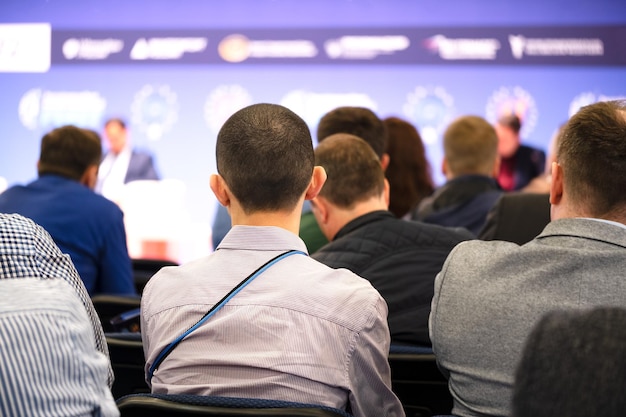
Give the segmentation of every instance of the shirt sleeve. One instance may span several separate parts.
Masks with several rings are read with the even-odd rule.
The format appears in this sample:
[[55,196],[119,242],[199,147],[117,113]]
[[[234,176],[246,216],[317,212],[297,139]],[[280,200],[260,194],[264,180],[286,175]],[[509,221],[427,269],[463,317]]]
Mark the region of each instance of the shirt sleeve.
[[382,297],[378,297],[373,308],[374,312],[370,321],[356,337],[354,350],[350,361],[348,374],[350,390],[349,397],[350,411],[354,417],[401,417],[405,416],[401,402],[391,390],[391,374],[388,359],[390,340],[387,318],[387,306]]
[[136,295],[131,261],[128,252],[125,229],[122,215],[121,214],[111,227],[105,238],[99,269],[99,275],[97,287],[97,292],[107,294],[130,295]]

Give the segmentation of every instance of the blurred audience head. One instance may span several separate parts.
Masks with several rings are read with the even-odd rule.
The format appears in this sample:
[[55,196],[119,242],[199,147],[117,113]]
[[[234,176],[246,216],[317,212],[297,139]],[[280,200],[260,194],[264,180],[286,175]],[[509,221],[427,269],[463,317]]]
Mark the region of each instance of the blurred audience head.
[[483,118],[478,116],[469,115],[457,118],[448,126],[444,133],[444,173],[448,179],[454,178],[464,175],[480,175],[492,177],[496,176],[499,168],[498,145],[498,139],[494,127]]
[[54,129],[42,137],[38,169],[39,176],[50,174],[59,175],[83,183],[91,188],[95,186],[98,168],[102,155],[102,149],[100,137],[95,131],[76,127],[71,125],[68,125]]
[[388,163],[388,157],[385,152],[387,140],[387,133],[384,125],[382,121],[372,110],[362,107],[353,107],[346,106],[333,109],[320,118],[317,129],[317,139],[319,143],[332,134],[343,133],[351,134],[359,137],[370,145],[380,160],[384,170]]
[[405,120],[395,117],[388,117],[383,120],[388,136],[386,152],[389,156],[390,162],[384,173],[390,184],[390,195],[389,210],[400,218],[404,216],[417,206],[422,199],[433,193],[435,187],[431,175],[431,169],[420,134],[414,125]]
[[579,417],[599,416],[606,417],[622,417],[626,409],[626,310],[621,308],[606,307],[590,310],[557,311],[549,313],[539,321],[527,339],[516,373],[512,403],[512,417],[551,417],[556,416]]

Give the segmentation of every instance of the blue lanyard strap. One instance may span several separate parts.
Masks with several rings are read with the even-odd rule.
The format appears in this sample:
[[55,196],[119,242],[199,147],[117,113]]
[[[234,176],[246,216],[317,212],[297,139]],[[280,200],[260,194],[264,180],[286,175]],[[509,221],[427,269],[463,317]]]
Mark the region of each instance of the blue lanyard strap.
[[307,256],[305,252],[294,250],[290,250],[279,255],[271,259],[256,270],[237,285],[217,303],[195,324],[175,339],[158,354],[154,362],[149,369],[148,380],[151,381],[153,375],[157,368],[163,361],[182,340],[198,328],[204,323],[240,291],[253,280],[274,264],[285,258],[295,254],[301,254]]

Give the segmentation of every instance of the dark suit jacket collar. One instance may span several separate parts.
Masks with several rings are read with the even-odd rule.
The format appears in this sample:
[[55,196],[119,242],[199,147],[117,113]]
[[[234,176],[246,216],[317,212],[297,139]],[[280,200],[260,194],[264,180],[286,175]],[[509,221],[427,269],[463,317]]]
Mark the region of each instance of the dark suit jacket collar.
[[538,239],[554,236],[563,236],[580,237],[595,240],[612,244],[626,249],[626,229],[622,227],[604,222],[591,219],[579,218],[566,218],[553,221],[548,224],[537,238]]

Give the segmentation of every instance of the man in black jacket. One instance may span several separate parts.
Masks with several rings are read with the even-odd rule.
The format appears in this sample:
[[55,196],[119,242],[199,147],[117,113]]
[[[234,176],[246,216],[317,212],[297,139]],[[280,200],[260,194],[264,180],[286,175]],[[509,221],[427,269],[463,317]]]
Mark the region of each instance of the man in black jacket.
[[346,268],[370,281],[387,302],[389,311],[388,316],[392,344],[431,346],[428,331],[428,320],[433,292],[434,279],[452,248],[461,241],[471,239],[473,235],[464,229],[455,229],[398,219],[388,209],[389,186],[378,158],[371,147],[359,137],[347,134],[336,134],[330,136],[320,143],[315,151],[316,164],[325,168],[329,177],[319,195],[312,202],[313,212],[323,232],[330,242],[311,256],[317,260],[334,268]]

